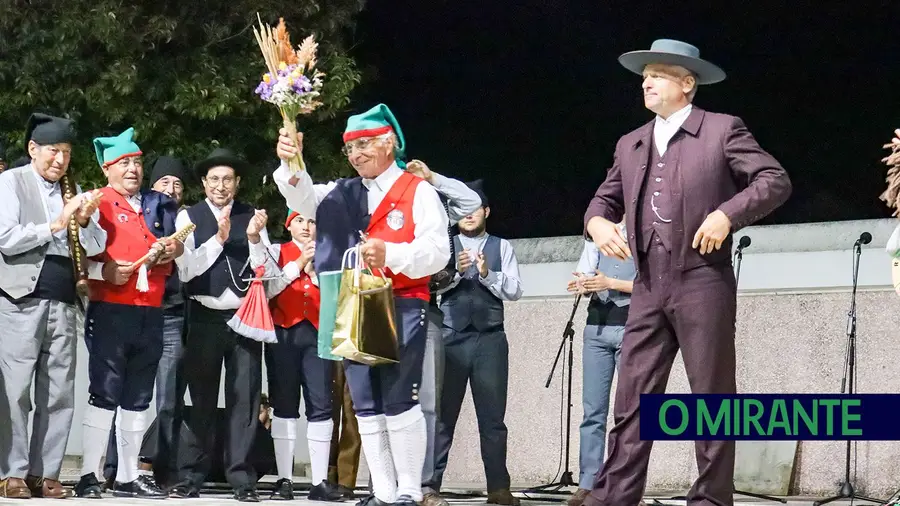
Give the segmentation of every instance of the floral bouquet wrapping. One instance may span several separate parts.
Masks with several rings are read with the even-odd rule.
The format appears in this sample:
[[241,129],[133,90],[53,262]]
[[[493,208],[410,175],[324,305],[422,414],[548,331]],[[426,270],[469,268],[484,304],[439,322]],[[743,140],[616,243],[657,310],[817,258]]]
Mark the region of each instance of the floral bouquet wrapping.
[[[276,29],[264,24],[259,18],[259,29],[253,29],[268,70],[254,92],[263,100],[277,106],[282,116],[284,128],[297,146],[300,146],[295,121],[298,115],[311,113],[322,104],[317,99],[320,95],[324,74],[315,68],[317,47],[313,36],[308,36],[296,50],[292,46],[282,17]],[[288,162],[289,170],[293,173],[306,170],[301,155],[298,155]]]

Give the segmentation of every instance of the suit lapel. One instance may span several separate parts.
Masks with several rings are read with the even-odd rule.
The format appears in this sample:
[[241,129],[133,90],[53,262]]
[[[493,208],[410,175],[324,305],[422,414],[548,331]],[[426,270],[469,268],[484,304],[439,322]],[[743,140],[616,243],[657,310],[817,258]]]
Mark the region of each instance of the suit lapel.
[[628,160],[631,171],[631,188],[633,188],[634,201],[631,212],[632,216],[636,210],[636,200],[641,193],[645,179],[645,175],[647,170],[650,158],[650,151],[653,145],[653,120],[644,126],[639,132],[639,136],[633,146],[633,158]]

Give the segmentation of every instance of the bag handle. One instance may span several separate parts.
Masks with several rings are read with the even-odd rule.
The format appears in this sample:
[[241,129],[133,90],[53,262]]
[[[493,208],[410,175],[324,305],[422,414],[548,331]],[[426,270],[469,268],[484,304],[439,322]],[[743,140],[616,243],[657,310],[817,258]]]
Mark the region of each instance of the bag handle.
[[[370,271],[373,275],[377,275],[381,277],[386,283],[388,281],[383,268],[378,269],[374,269],[367,264],[363,258],[361,254],[361,245],[368,239],[368,235],[361,231],[359,233],[361,242],[357,244],[357,248],[360,248],[357,252],[357,256],[359,268],[364,267]],[[358,275],[357,273],[356,285],[358,288]]]

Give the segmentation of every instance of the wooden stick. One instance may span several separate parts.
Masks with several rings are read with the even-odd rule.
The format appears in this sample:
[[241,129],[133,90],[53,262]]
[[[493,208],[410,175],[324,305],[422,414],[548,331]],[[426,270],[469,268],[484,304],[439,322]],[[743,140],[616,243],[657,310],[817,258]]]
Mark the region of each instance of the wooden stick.
[[[163,240],[167,239],[171,239],[183,242],[189,234],[193,232],[197,225],[190,223],[181,230],[170,236],[163,238]],[[153,247],[150,251],[132,264],[132,271],[140,266],[149,259],[153,252]]]

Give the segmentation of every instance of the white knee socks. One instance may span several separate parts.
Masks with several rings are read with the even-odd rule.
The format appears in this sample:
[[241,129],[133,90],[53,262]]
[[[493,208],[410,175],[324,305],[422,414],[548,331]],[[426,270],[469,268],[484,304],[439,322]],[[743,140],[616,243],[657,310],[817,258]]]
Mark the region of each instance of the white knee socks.
[[295,444],[297,428],[297,419],[289,419],[273,417],[271,427],[271,434],[273,439],[276,462],[279,479],[292,480],[295,449]]
[[126,410],[119,408],[116,418],[118,461],[117,466],[116,483],[130,483],[139,477],[138,464],[143,437],[150,424],[150,409],[139,412]]
[[408,496],[418,503],[423,499],[422,488],[422,472],[427,450],[427,436],[425,420],[421,409],[418,405],[398,415],[386,417],[386,421],[390,442],[390,446],[398,480],[397,496]]
[[327,479],[331,443],[333,428],[333,421],[330,419],[317,422],[310,422],[307,427],[307,436],[311,463],[312,483],[315,486]]
[[99,478],[102,474],[99,470],[104,451],[107,447],[111,428],[115,412],[111,410],[102,409],[92,405],[87,405],[83,421],[82,443],[83,447],[83,462],[81,474],[85,475],[93,473]]
[[[391,448],[391,442],[388,435],[385,415],[376,415],[364,417],[357,416],[359,432],[366,461],[369,469],[375,498],[387,503],[394,503],[397,498],[397,480]],[[419,472],[421,472],[422,463],[419,462]],[[416,487],[421,487],[421,483],[417,483]],[[419,495],[421,499],[421,489]]]

